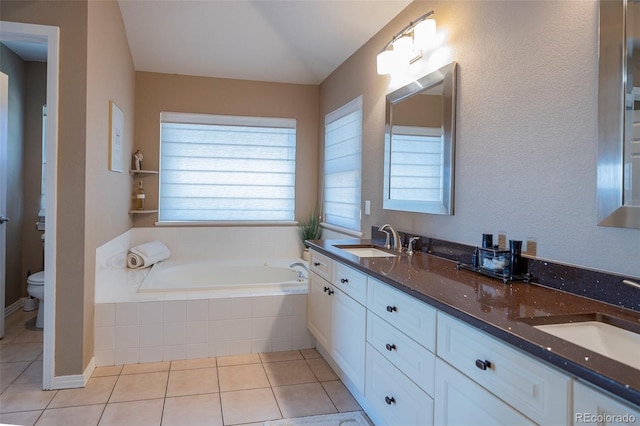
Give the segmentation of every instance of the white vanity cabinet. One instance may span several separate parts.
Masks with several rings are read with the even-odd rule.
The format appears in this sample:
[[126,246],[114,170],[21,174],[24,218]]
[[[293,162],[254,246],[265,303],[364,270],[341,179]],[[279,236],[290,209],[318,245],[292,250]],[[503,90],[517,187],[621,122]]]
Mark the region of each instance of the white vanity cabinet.
[[635,424],[640,421],[640,409],[631,406],[606,393],[591,386],[578,381],[574,381],[573,425],[585,424],[610,425],[622,425]]
[[307,327],[316,339],[318,344],[324,348],[341,370],[338,374],[345,376],[360,392],[364,394],[365,368],[366,308],[356,299],[364,300],[366,293],[366,276],[355,270],[332,260],[314,251],[311,251],[307,319]]
[[[524,353],[463,322],[438,311],[437,355],[469,379],[470,384],[474,382],[506,403],[537,424],[570,424],[569,412],[572,381],[570,377],[538,361]],[[454,403],[449,399],[452,391],[445,383],[451,375],[444,372],[436,380],[436,418],[444,422],[446,413],[452,411],[448,405]],[[501,424],[512,424],[510,420]]]
[[434,391],[435,375],[436,312],[434,308],[395,289],[388,285],[369,277],[367,293],[367,338],[365,396],[376,411],[374,417],[379,418],[386,424],[421,425],[433,424]]

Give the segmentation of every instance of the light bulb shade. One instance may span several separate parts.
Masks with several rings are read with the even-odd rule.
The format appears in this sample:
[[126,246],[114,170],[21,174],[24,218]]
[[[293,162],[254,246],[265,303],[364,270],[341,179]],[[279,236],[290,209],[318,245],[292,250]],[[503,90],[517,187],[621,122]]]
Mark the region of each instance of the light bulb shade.
[[413,39],[410,35],[405,35],[393,42],[393,50],[396,61],[408,63],[412,58],[414,56],[413,51]]
[[414,29],[414,39],[415,47],[424,51],[433,47],[435,43],[436,35],[436,24],[435,19],[425,19],[416,25]]
[[390,50],[384,50],[377,55],[377,73],[380,75],[391,74],[394,67],[394,52]]

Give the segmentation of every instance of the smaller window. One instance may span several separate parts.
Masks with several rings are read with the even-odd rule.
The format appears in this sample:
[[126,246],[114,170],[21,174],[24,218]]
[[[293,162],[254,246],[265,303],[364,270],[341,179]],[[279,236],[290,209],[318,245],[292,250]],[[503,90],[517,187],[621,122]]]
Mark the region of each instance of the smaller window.
[[160,189],[159,221],[294,221],[295,191],[296,122],[292,119],[175,113],[161,113]]
[[331,113],[327,114],[325,118],[324,197],[324,210],[325,222],[332,225],[354,231],[360,231],[361,209],[360,211],[361,189],[362,145],[362,98],[361,96]]

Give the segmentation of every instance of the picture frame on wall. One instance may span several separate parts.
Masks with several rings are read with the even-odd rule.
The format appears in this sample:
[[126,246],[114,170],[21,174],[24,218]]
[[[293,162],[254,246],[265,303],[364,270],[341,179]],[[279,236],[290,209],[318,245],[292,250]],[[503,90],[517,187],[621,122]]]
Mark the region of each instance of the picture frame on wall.
[[123,141],[124,115],[121,109],[112,101],[110,101],[110,118],[109,147],[109,170],[116,172],[122,172],[124,159],[123,156]]

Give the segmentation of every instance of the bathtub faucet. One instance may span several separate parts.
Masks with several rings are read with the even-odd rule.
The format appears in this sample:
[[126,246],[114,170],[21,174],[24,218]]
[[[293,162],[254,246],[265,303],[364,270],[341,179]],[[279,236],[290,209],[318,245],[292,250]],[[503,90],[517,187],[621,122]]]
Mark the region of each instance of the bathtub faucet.
[[306,276],[301,272],[299,272],[299,278],[308,279],[308,274],[309,270],[306,264],[305,264],[301,262],[295,262],[291,264],[290,263],[289,267],[292,268],[299,266],[303,268],[307,273],[307,276]]

